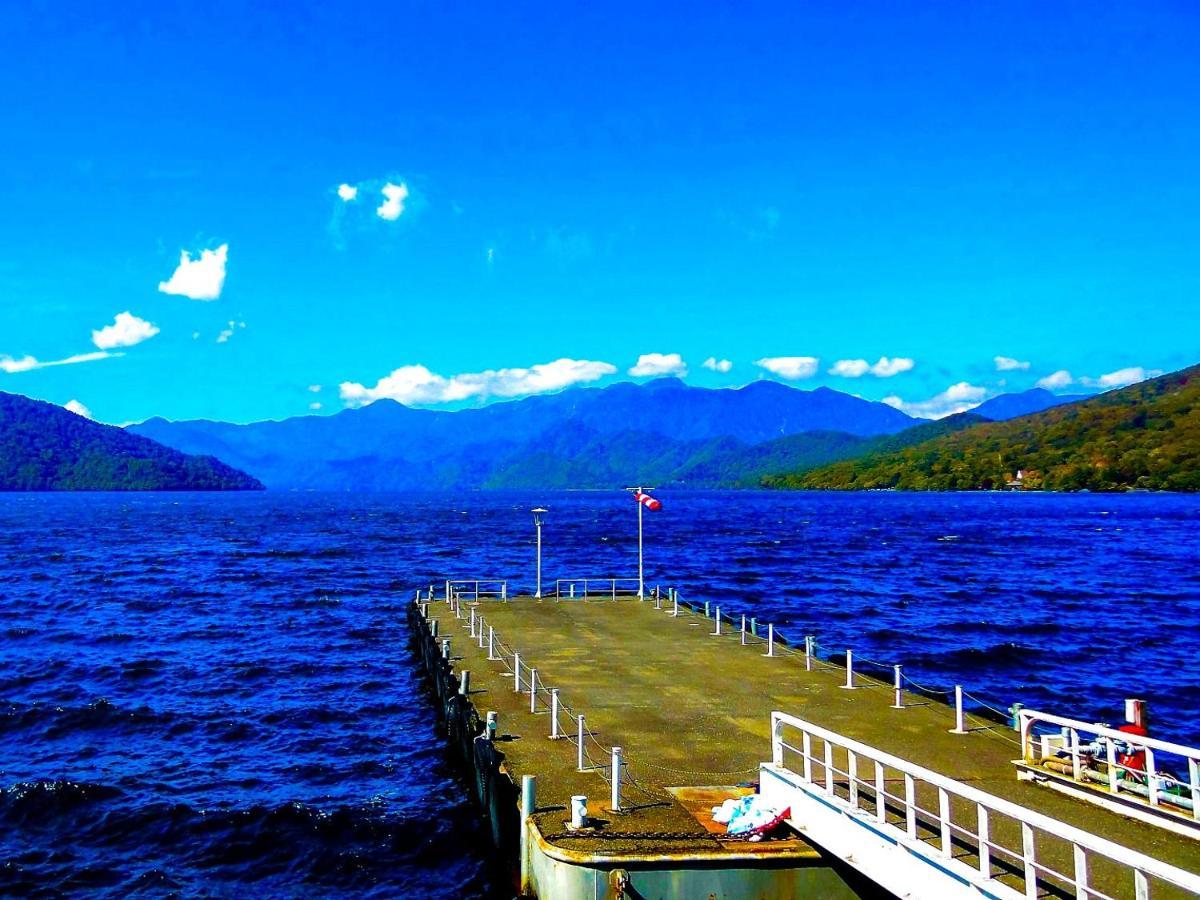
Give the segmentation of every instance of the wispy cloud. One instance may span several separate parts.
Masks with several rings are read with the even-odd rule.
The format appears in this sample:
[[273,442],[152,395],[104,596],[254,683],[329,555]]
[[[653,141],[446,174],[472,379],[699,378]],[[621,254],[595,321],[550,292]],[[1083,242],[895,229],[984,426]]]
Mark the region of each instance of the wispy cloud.
[[403,214],[405,207],[405,202],[409,195],[409,190],[407,184],[403,182],[396,184],[389,181],[382,187],[381,192],[385,200],[376,208],[376,215],[386,221],[396,221]]
[[45,368],[90,362],[123,356],[123,353],[115,353],[107,351],[98,351],[74,355],[63,359],[47,361],[39,361],[35,357],[27,355],[23,357],[17,358],[6,355],[0,355],[0,371],[11,374]]
[[88,419],[93,419],[91,411],[82,403],[75,399],[73,399],[64,404],[63,408],[75,414]]
[[385,398],[412,405],[431,405],[455,402],[471,398],[512,397],[560,390],[574,384],[592,382],[617,372],[616,366],[605,362],[562,358],[554,361],[525,368],[509,368],[454,375],[447,377],[434,373],[421,364],[399,367],[370,388],[359,383],[345,382],[339,385],[340,397],[348,406],[357,407]]
[[672,375],[679,376],[687,375],[687,366],[679,353],[664,354],[660,353],[648,353],[640,355],[635,365],[628,370],[628,374],[635,377]]
[[134,346],[160,333],[160,329],[151,323],[126,311],[116,315],[113,324],[92,331],[92,339],[95,346],[102,350],[109,350],[114,348]]
[[755,361],[756,365],[780,377],[790,380],[797,380],[810,378],[816,374],[819,366],[819,358],[806,356],[786,356],[761,358]]
[[733,365],[731,361],[727,359],[718,359],[714,357],[709,357],[701,364],[704,368],[721,373],[727,373],[732,369]]
[[967,411],[977,406],[986,398],[987,389],[964,382],[959,382],[949,387],[944,391],[926,400],[910,402],[902,400],[899,396],[893,395],[883,398],[883,402],[912,416],[920,418],[937,419]]
[[876,363],[870,364],[864,359],[849,359],[837,361],[829,371],[830,375],[852,378],[857,378],[867,374],[882,378],[887,378],[911,370],[915,365],[913,359],[900,357],[890,358],[883,356]]
[[1043,389],[1052,390],[1068,386],[1073,383],[1074,379],[1068,370],[1062,369],[1040,379],[1036,382],[1036,386]]
[[315,411],[319,411],[322,407],[322,402],[314,401],[308,404],[309,410]]
[[225,281],[228,252],[228,244],[223,244],[214,250],[204,249],[194,260],[187,250],[181,252],[180,263],[168,281],[158,283],[158,290],[166,294],[182,296],[197,300],[215,300],[219,298]]
[[1146,369],[1140,366],[1123,368],[1094,378],[1083,377],[1079,381],[1086,386],[1109,389],[1123,387],[1162,375],[1162,370],[1152,369]]
[[1030,369],[1030,362],[1026,361],[1022,361],[1011,357],[1001,356],[994,356],[994,363],[997,371],[1021,371]]
[[245,321],[240,321],[229,320],[226,326],[218,335],[215,342],[221,344],[228,342],[234,334],[237,329],[244,329],[246,325]]

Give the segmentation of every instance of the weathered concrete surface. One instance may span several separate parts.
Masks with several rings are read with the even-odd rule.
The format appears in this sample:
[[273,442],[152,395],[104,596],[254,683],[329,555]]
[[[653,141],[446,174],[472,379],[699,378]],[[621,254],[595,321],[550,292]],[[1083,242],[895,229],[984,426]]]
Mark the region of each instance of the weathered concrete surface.
[[[490,601],[475,605],[507,647],[520,651],[523,665],[536,666],[540,683],[560,690],[561,703],[584,716],[596,742],[587,741],[588,753],[596,765],[608,765],[607,747],[621,745],[633,782],[624,793],[635,808],[619,815],[607,813],[609,785],[601,772],[576,772],[576,748],[569,740],[550,741],[548,698],[539,700],[537,713],[530,714],[527,676],[523,676],[524,693],[514,693],[511,662],[492,662],[468,635],[467,603],[460,621],[443,601],[430,604],[430,617],[440,619],[442,635],[451,637],[455,669],[471,670],[472,700],[480,711],[497,710],[507,767],[517,780],[526,773],[538,776],[538,811],[534,819],[546,841],[566,853],[643,854],[786,854],[798,860],[814,854],[796,841],[752,845],[720,842],[666,788],[753,782],[757,765],[770,758],[770,713],[784,711],[1191,871],[1200,870],[1200,842],[1145,825],[1041,787],[1017,781],[1012,761],[1020,754],[1013,731],[973,718],[968,724],[982,729],[966,735],[950,735],[954,711],[941,704],[910,696],[908,709],[891,709],[891,687],[859,678],[860,690],[843,690],[844,670],[827,665],[809,673],[796,652],[767,659],[762,642],[742,647],[736,629],[725,624],[723,636],[712,636],[713,621],[681,612],[679,619],[648,601],[537,601],[523,597],[506,603]],[[625,839],[567,835],[564,826],[572,794],[587,794],[591,812],[605,822],[600,832],[647,835]],[[1093,867],[1094,885],[1119,896],[1131,893],[1124,881],[1112,884],[1103,866]],[[1053,852],[1044,861],[1069,872],[1069,859]],[[560,720],[563,731],[572,728],[565,713]],[[695,837],[653,835],[672,832]]]

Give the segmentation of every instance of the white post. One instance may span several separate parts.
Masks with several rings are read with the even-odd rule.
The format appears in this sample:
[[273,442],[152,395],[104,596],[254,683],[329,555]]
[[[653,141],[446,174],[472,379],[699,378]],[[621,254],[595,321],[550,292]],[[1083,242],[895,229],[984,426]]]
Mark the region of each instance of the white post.
[[540,518],[536,520],[537,540],[537,584],[535,598],[541,599],[542,595],[542,580],[541,576],[542,562],[542,524]]
[[559,730],[558,716],[559,712],[559,689],[551,689],[551,713],[552,721],[550,738],[555,741],[560,737]]
[[715,610],[715,628],[713,635],[719,636],[721,633],[721,611],[718,605]]
[[469,633],[472,638],[476,636],[475,628],[476,610],[473,606],[470,611],[469,629]]
[[478,621],[477,636],[479,649],[483,649],[485,640],[484,629],[484,619],[481,614]]
[[536,668],[530,667],[530,688],[529,692],[530,698],[530,713],[536,713],[536,708],[537,672]]
[[532,889],[531,865],[532,861],[531,856],[530,838],[531,818],[536,807],[536,781],[535,776],[523,775],[521,784],[522,792],[522,814],[520,843],[521,857],[520,861],[522,893],[528,895]]
[[[639,584],[638,593],[638,597],[642,599],[644,592],[643,565],[643,503],[639,500],[637,501],[638,513],[638,578]],[[637,492],[641,494],[641,488],[639,487]]]
[[765,655],[769,657],[773,657],[774,653],[773,624],[768,624],[768,649]]
[[585,717],[581,712],[578,716],[577,749],[577,771],[582,772],[586,771],[584,742],[585,736]]
[[812,671],[814,651],[815,637],[808,634],[805,638],[805,663],[806,671]]
[[955,700],[955,728],[950,730],[953,734],[966,734],[964,709],[963,708],[963,692],[961,686],[956,685],[954,690]]
[[488,628],[488,660],[493,661],[497,660],[494,654],[494,627],[489,625]]
[[611,811],[616,812],[621,811],[621,783],[622,751],[620,747],[615,746],[612,748],[611,765]]
[[521,689],[520,666],[520,656],[519,651],[514,651],[514,690],[519,693]]
[[439,619],[431,619],[430,622],[430,634],[433,638],[437,639],[439,632]]
[[847,648],[846,655],[846,683],[841,686],[844,689],[855,689],[853,665],[853,651]]
[[678,597],[676,592],[672,591],[673,597],[673,608],[672,617],[678,617],[679,613],[678,602]]
[[587,818],[587,797],[584,795],[573,795],[571,799],[571,822],[570,827],[575,830],[582,829]]
[[488,740],[495,742],[498,727],[497,714],[495,711],[488,711],[486,717],[486,735]]
[[742,645],[746,645],[746,617],[743,613],[741,617],[740,636],[740,641]]
[[446,579],[445,584],[445,599],[448,603],[451,599],[450,581]]
[[904,709],[902,686],[902,674],[900,665],[894,665],[894,701],[893,708],[900,709]]

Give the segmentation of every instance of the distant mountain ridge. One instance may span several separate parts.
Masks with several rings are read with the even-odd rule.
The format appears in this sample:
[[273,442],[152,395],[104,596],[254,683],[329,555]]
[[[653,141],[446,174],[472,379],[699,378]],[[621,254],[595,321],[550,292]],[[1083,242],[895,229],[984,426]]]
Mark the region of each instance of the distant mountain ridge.
[[[825,388],[806,391],[763,380],[735,390],[691,387],[676,379],[661,379],[642,384],[623,382],[603,388],[582,388],[452,412],[410,408],[388,400],[322,417],[311,416],[242,425],[204,421],[171,422],[155,418],[127,429],[185,452],[213,455],[277,488],[390,490],[424,488],[489,488],[530,486],[604,487],[633,475],[698,486],[756,483],[762,475],[842,458],[864,439],[893,434],[920,422],[891,407]],[[784,443],[762,449],[750,449],[782,439]],[[797,437],[816,432],[825,436]]]
[[1001,422],[984,422],[959,431],[892,451],[877,452],[773,480],[777,486],[810,489],[982,490],[1010,487],[1025,489],[1114,491],[1135,489],[1152,490],[1200,491],[1200,365],[1082,400]]
[[191,456],[128,431],[92,421],[53,404],[18,395],[0,392],[0,491],[57,491],[252,490],[264,487],[258,481],[214,458]]
[[1003,421],[1038,412],[1057,406],[1088,399],[1093,395],[1056,395],[1043,388],[1034,388],[1023,392],[1003,394],[985,401],[970,412],[995,421]]

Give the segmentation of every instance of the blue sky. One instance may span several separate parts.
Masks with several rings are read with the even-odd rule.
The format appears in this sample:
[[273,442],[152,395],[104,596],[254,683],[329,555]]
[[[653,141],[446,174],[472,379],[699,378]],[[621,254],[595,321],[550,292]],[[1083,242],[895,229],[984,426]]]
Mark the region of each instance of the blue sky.
[[[257,9],[235,5],[133,4],[119,15],[84,3],[9,10],[0,44],[0,84],[7,99],[0,147],[0,389],[86,407],[103,422],[202,416],[242,421],[336,410],[380,396],[450,406],[682,368],[691,384],[728,387],[771,376],[805,388],[824,384],[934,415],[1048,378],[1059,392],[1087,391],[1200,361],[1200,55],[1200,15],[1193,4],[795,4],[631,6],[334,4]],[[998,372],[997,356],[1022,364]]]

